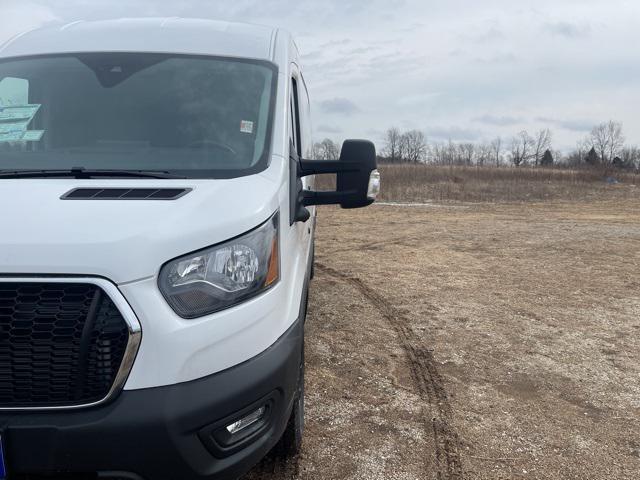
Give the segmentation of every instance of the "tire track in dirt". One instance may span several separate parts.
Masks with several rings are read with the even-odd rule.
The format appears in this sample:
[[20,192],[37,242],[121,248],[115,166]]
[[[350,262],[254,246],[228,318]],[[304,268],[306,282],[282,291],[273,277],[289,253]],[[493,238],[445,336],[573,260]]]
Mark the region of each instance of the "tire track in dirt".
[[431,413],[430,418],[425,415],[424,421],[426,428],[432,432],[435,446],[435,454],[438,468],[437,475],[438,480],[456,480],[463,479],[463,470],[459,452],[460,440],[453,426],[453,412],[444,385],[443,379],[437,369],[434,357],[428,349],[421,345],[421,339],[416,336],[411,327],[409,319],[394,307],[390,303],[359,279],[348,275],[317,262],[315,267],[320,271],[340,281],[347,282],[353,286],[379,311],[395,332],[408,359],[410,371],[420,395],[424,402],[429,405]]
[[[424,237],[413,235],[409,236],[404,236],[394,239],[367,243],[355,247],[360,250],[370,250],[391,245],[403,245],[401,244],[415,245],[419,242],[424,240]],[[354,250],[354,246],[349,246],[327,251],[325,255],[335,255],[333,254],[348,252]]]

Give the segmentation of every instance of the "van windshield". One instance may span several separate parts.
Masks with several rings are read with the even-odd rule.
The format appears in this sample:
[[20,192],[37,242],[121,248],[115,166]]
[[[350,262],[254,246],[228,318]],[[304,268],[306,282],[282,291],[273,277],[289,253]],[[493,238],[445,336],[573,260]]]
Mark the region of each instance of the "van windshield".
[[267,168],[277,75],[275,66],[267,62],[194,56],[138,53],[91,53],[82,54],[27,57],[0,61],[0,172],[31,170],[55,171],[77,168],[92,170],[159,171],[191,178],[231,178],[259,172]]

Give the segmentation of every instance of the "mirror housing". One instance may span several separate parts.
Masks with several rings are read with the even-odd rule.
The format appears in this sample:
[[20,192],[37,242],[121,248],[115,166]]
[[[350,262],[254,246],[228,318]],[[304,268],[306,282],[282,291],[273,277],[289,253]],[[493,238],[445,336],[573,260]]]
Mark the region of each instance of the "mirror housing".
[[346,140],[342,147],[340,160],[334,161],[300,160],[300,167],[298,171],[298,177],[322,174],[337,174],[337,190],[333,192],[314,192],[308,191],[304,192],[303,205],[307,206],[337,204],[346,209],[362,208],[370,205],[374,202],[379,191],[380,178],[377,169],[376,151],[375,146],[372,142],[360,140]]
[[[375,200],[380,190],[380,175],[377,169],[377,161],[375,145],[371,141],[359,140],[347,140],[343,144],[339,161],[297,159],[294,154],[291,159],[291,223],[309,221],[310,213],[306,207],[313,206],[339,204],[342,208],[349,209],[361,208],[371,205]],[[337,191],[317,191],[303,190],[301,178],[321,174],[337,174]]]

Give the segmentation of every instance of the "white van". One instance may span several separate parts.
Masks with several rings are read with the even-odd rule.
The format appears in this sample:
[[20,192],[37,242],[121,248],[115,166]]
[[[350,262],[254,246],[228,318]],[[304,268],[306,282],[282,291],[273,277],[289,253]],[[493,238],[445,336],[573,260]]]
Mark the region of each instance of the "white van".
[[[314,254],[315,204],[337,204],[354,209],[372,204],[380,186],[374,145],[365,141],[345,141],[339,161],[307,161],[311,146],[309,99],[295,44],[287,33],[266,27],[186,19],[128,19],[112,21],[79,22],[31,31],[14,38],[0,49],[0,478],[21,479],[117,478],[178,480],[235,478],[245,473],[275,446],[288,455],[298,450],[302,436],[304,401],[304,322]],[[313,175],[337,172],[337,192],[313,192]]]

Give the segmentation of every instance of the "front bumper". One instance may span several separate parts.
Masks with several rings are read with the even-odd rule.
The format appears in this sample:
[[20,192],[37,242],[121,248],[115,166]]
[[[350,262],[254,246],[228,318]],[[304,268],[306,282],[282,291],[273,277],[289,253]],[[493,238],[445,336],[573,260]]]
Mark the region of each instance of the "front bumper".
[[[54,474],[62,478],[79,475],[125,478],[140,478],[147,480],[231,479],[243,475],[275,445],[285,429],[297,387],[303,332],[303,321],[297,321],[294,326],[269,349],[248,362],[206,378],[173,386],[123,392],[111,403],[85,410],[42,413],[24,412],[0,412],[0,426],[10,478]],[[269,417],[264,427],[252,437],[231,448],[219,448],[211,438],[211,431],[236,420],[250,409],[260,406],[261,402],[269,402]]]

